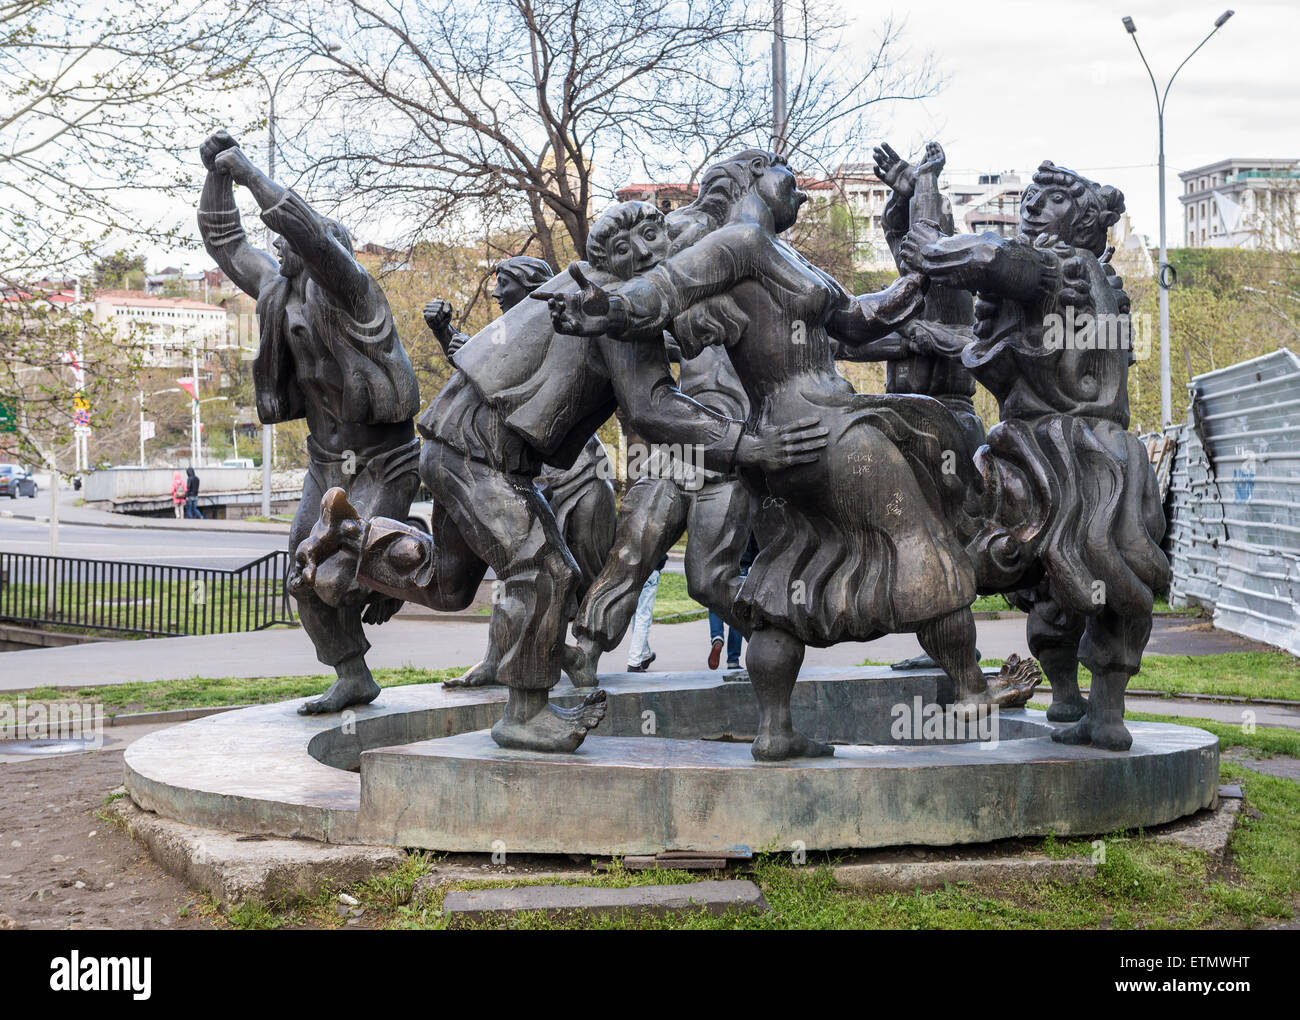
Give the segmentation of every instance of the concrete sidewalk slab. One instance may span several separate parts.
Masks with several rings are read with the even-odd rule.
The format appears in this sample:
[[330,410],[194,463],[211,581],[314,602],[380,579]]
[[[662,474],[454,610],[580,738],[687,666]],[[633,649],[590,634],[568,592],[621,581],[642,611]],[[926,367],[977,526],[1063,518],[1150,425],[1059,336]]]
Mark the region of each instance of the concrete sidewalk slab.
[[[23,690],[38,686],[77,687],[175,679],[322,674],[327,669],[316,661],[309,638],[298,628],[278,628],[259,632],[94,643],[70,647],[16,651],[4,654],[0,690]],[[467,667],[482,659],[488,634],[482,621],[442,618],[404,619],[400,616],[381,626],[364,628],[372,646],[367,658],[372,668],[414,667],[433,669]],[[702,669],[711,647],[707,620],[652,627],[651,640],[657,656],[650,673]],[[867,643],[851,642],[824,649],[808,648],[805,666],[855,666],[869,659],[886,663],[919,654],[920,647],[913,635],[892,635]],[[1023,620],[979,621],[980,648],[988,655],[1026,654]],[[601,671],[618,673],[625,669],[631,640],[626,637],[621,645],[601,658]]]
[[623,888],[557,886],[527,886],[448,892],[444,900],[444,912],[451,924],[486,920],[494,916],[536,912],[551,917],[579,912],[603,917],[624,914],[658,916],[703,911],[714,916],[751,908],[765,913],[769,907],[759,887],[749,880],[710,880],[696,883],[639,886]]

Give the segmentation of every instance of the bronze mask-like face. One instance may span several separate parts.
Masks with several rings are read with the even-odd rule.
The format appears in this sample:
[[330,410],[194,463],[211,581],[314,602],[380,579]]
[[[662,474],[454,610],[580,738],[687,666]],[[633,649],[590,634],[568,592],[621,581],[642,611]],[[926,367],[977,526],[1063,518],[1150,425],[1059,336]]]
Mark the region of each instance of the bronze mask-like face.
[[280,274],[285,277],[291,279],[303,273],[304,265],[300,256],[283,237],[277,236],[273,242],[273,247],[280,262]]
[[624,281],[647,271],[668,258],[669,238],[665,224],[660,218],[643,219],[630,229],[617,232],[611,239],[607,247],[607,270]]
[[1020,227],[1022,232],[1032,238],[1041,234],[1056,235],[1067,243],[1074,243],[1074,225],[1079,211],[1074,197],[1066,187],[1058,185],[1041,185],[1032,182],[1022,193],[1020,213]]
[[527,296],[528,290],[519,279],[510,273],[499,271],[496,275],[496,281],[491,295],[503,313],[510,310]]
[[809,196],[798,188],[796,176],[784,162],[779,161],[773,163],[761,172],[756,188],[757,192],[773,215],[775,233],[781,233],[789,229],[795,224],[799,209]]

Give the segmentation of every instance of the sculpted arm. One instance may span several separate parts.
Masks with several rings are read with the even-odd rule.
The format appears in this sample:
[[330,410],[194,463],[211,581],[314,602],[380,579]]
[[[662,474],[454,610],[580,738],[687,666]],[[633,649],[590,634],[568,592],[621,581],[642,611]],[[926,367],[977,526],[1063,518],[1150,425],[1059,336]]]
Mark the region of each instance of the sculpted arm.
[[556,332],[585,336],[648,337],[658,342],[659,335],[676,317],[700,300],[725,292],[750,275],[750,267],[768,242],[760,230],[740,225],[721,228],[652,269],[608,291],[588,281],[575,263],[569,270],[581,289],[563,293],[547,287],[533,292],[530,298],[549,301]]
[[602,337],[601,344],[619,405],[633,430],[655,443],[690,445],[702,445],[705,466],[728,473],[734,469],[743,423],[719,414],[703,406],[678,389],[670,372],[663,342],[647,338],[630,342]]
[[235,145],[234,140],[223,130],[210,137],[199,150],[208,172],[201,195],[198,211],[198,224],[205,247],[211,257],[239,288],[256,299],[266,280],[271,279],[278,273],[277,262],[267,253],[257,249],[248,243],[235,202],[231,176],[217,168],[214,161],[219,153]]
[[273,230],[282,235],[303,261],[305,270],[317,284],[354,318],[365,322],[378,311],[369,274],[356,261],[352,253],[328,227],[324,220],[296,193],[273,182],[247,159],[244,153],[236,146],[220,153],[215,160],[218,169],[225,170],[233,181],[249,188],[262,210],[262,220]]
[[1059,259],[1048,249],[988,232],[980,235],[967,234],[939,237],[909,254],[907,241],[903,246],[903,258],[910,258],[923,274],[934,282],[971,291],[983,291],[1022,301],[1030,300],[1059,281]]

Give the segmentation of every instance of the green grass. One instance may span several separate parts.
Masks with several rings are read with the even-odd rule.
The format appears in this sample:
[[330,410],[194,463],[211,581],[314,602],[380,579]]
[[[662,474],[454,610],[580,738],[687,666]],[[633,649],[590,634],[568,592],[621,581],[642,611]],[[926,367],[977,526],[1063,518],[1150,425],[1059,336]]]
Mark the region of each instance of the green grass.
[[1197,693],[1292,700],[1300,700],[1300,660],[1288,653],[1280,652],[1234,652],[1205,656],[1169,655],[1148,655],[1143,658],[1141,672],[1129,683],[1132,688],[1156,690],[1170,694]]
[[655,622],[676,623],[689,622],[707,617],[708,610],[689,596],[687,589],[687,581],[684,574],[663,571],[660,577],[653,618]]
[[[260,582],[245,578],[230,583],[189,581],[68,583],[56,586],[56,607],[73,606],[73,615],[56,625],[41,625],[60,632],[98,634],[115,632],[101,624],[149,628],[154,635],[173,636],[225,632],[219,624],[228,618],[236,624],[255,615],[278,616],[284,612],[283,583],[279,578]],[[30,611],[44,612],[47,587],[43,584],[11,583],[0,587],[0,616],[22,621]],[[297,621],[297,615],[290,600],[289,619]]]
[[[984,884],[957,883],[932,892],[866,893],[838,888],[829,869],[835,858],[811,855],[806,866],[793,865],[786,854],[768,853],[757,857],[753,874],[772,910],[712,917],[701,911],[662,918],[570,916],[553,920],[531,913],[478,926],[523,929],[589,928],[604,929],[954,929],[1237,928],[1264,925],[1292,916],[1300,903],[1300,784],[1263,775],[1243,765],[1224,763],[1220,779],[1243,785],[1252,811],[1243,814],[1232,840],[1230,867],[1212,866],[1203,852],[1154,841],[1140,832],[1113,833],[1104,839],[1105,855],[1094,878],[1079,883],[1031,882]],[[444,929],[448,924],[442,909],[447,890],[554,883],[555,879],[490,878],[438,886],[422,897],[412,897],[416,880],[439,864],[438,857],[414,852],[394,873],[347,888],[365,909],[363,926],[406,929]],[[312,902],[288,909],[249,903],[224,916],[209,901],[205,910],[216,924],[247,928],[298,926],[337,928],[346,922],[336,913],[337,897],[331,889]],[[610,872],[569,879],[561,884],[618,887],[647,884],[683,884],[717,875],[666,871],[626,871],[615,862]],[[1092,839],[1063,840],[1048,836],[1033,848],[1054,858],[1092,854]],[[1261,745],[1291,747],[1295,732],[1257,730]]]
[[[1300,660],[1286,652],[1234,652],[1200,656],[1178,655],[1147,655],[1143,657],[1141,671],[1131,680],[1130,688],[1136,690],[1152,690],[1175,697],[1181,694],[1192,694],[1300,701]],[[1080,665],[1080,686],[1088,688],[1092,674]],[[980,665],[990,668],[1002,666],[1001,658],[983,658]],[[880,665],[873,660],[867,660],[862,665]],[[1045,681],[1040,690],[1045,694],[1049,689]]]
[[[20,696],[28,702],[78,701],[103,704],[107,715],[188,708],[276,702],[321,694],[334,678],[325,674],[260,678],[196,678],[76,688],[37,687],[27,691],[5,692],[0,698],[0,704],[14,705]],[[373,675],[382,688],[443,681],[464,672],[464,667],[438,670],[427,670],[405,667],[396,669],[376,669]]]

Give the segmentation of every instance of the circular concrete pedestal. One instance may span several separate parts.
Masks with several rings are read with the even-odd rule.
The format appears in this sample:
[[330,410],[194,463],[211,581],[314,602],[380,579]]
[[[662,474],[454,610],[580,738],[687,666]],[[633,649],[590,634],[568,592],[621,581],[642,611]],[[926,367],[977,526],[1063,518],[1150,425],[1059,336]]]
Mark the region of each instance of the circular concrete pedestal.
[[[575,754],[549,755],[499,749],[486,730],[500,716],[503,688],[451,691],[437,684],[387,689],[374,704],[340,716],[297,716],[298,701],[239,710],[157,732],[134,743],[126,752],[127,786],[139,806],[179,820],[218,829],[441,850],[644,854],[673,849],[860,848],[905,844],[946,845],[1043,834],[1084,835],[1167,822],[1215,804],[1218,780],[1218,739],[1202,730],[1165,724],[1130,723],[1134,746],[1125,753],[1056,744],[1043,712],[1004,710],[975,733],[946,731],[935,707],[951,699],[945,676],[866,667],[858,670],[808,670],[800,678],[793,704],[796,725],[812,736],[837,743],[834,758],[758,764],[749,753],[757,713],[749,684],[725,682],[718,673],[618,674],[601,678],[609,697],[609,714]],[[559,704],[583,697],[566,686],[552,693]]]

